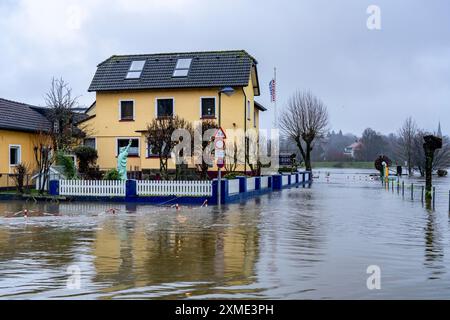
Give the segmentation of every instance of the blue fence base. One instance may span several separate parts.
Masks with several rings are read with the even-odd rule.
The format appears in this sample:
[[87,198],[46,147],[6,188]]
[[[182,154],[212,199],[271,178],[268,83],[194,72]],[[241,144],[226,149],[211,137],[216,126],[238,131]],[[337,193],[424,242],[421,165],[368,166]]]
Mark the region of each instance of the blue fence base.
[[[115,202],[130,203],[135,203],[170,206],[178,204],[181,205],[201,205],[207,203],[211,205],[217,205],[219,201],[218,188],[218,179],[212,181],[212,196],[194,197],[184,196],[180,197],[176,196],[137,196],[137,180],[127,180],[126,187],[125,197],[109,197],[87,196],[66,196],[66,200],[83,201]],[[229,182],[226,178],[221,180],[221,197],[220,202],[223,204],[241,201],[263,194],[288,188],[303,186],[312,186],[312,172],[304,172],[293,175],[288,175],[288,184],[283,186],[283,175],[278,174],[268,177],[268,187],[261,189],[261,177],[255,177],[255,190],[248,191],[247,177],[238,177],[239,181],[239,193],[229,195]],[[50,181],[50,185],[49,192],[51,196],[59,196],[59,181]]]

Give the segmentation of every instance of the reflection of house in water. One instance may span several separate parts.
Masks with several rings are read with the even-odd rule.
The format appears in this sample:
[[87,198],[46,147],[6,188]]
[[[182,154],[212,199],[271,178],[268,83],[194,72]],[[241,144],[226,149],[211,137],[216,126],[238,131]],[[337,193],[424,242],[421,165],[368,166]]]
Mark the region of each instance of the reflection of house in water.
[[125,220],[121,218],[104,220],[96,232],[96,238],[93,244],[94,263],[96,274],[94,281],[107,281],[132,287],[139,287],[155,284],[194,282],[222,282],[228,285],[244,285],[252,282],[255,274],[255,267],[259,253],[259,233],[255,223],[249,224],[243,223],[243,216],[239,212],[231,213],[227,216],[215,216],[209,211],[201,211],[189,210],[178,214],[172,211],[136,215]]

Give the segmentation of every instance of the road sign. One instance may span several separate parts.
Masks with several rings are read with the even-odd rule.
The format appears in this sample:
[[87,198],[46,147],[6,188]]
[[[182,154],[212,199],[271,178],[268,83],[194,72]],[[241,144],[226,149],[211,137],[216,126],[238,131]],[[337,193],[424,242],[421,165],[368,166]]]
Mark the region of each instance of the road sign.
[[226,139],[226,135],[223,129],[221,128],[219,128],[216,132],[214,137],[216,138],[214,139]]
[[215,150],[215,155],[216,159],[223,158],[225,157],[225,151],[222,149],[217,149],[219,150]]
[[215,142],[215,149],[218,150],[223,150],[224,148],[224,141],[221,139],[216,139]]
[[217,167],[221,169],[223,168],[225,164],[224,159],[223,157],[219,158],[217,160]]

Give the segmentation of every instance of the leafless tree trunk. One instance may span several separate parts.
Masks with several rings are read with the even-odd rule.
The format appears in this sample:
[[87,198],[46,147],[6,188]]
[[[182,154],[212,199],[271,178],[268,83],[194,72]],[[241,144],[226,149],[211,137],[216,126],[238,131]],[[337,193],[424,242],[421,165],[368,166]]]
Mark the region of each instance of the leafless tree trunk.
[[290,99],[286,109],[280,116],[280,127],[283,134],[296,143],[299,150],[305,163],[306,170],[312,170],[311,161],[311,152],[313,149],[315,140],[324,137],[328,124],[328,113],[326,107],[321,100],[308,91],[304,92],[297,91]]
[[43,194],[46,186],[50,168],[54,161],[52,150],[53,137],[46,132],[41,132],[33,139],[33,150],[38,172],[39,182],[40,182],[39,189],[39,193]]
[[398,133],[399,137],[399,150],[400,154],[399,155],[401,159],[407,162],[408,171],[409,175],[412,175],[412,171],[414,166],[413,157],[413,152],[415,143],[415,139],[418,132],[418,129],[416,124],[412,117],[408,117],[405,121],[403,125],[400,129]]

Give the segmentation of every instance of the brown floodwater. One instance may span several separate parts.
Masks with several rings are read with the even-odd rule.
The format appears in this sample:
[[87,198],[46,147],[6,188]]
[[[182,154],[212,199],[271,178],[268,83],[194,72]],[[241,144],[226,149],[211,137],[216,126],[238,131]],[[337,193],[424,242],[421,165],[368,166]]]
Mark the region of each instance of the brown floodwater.
[[[435,212],[421,205],[420,188],[415,189],[415,200],[410,200],[410,189],[405,190],[405,196],[382,188],[380,182],[370,179],[368,170],[321,170],[312,188],[294,188],[268,194],[239,203],[224,206],[220,212],[217,207],[182,207],[178,212],[171,208],[107,203],[50,203],[0,202],[0,299],[172,299],[185,298],[214,299],[218,298],[231,299],[253,298],[257,299],[418,298],[450,298],[450,222],[448,210],[449,177],[437,180],[438,194]],[[379,266],[381,271],[381,290],[368,290],[366,269],[372,265]],[[72,270],[79,270],[79,286],[68,286],[73,276]],[[21,212],[25,209],[30,210],[27,218]],[[328,179],[325,171],[331,172]]]

